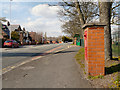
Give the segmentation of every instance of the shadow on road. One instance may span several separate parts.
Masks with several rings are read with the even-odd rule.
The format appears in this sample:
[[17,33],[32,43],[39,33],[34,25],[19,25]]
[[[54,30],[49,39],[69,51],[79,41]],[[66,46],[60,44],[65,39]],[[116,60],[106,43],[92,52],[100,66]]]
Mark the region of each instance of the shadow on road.
[[2,57],[13,57],[22,56],[20,57],[25,56],[29,56],[27,57],[32,56],[30,57],[40,55],[44,53],[2,53]]
[[55,54],[64,53],[68,53],[77,52],[79,51],[62,51],[54,53]]
[[51,53],[53,52],[49,53],[45,54],[47,53],[31,53],[33,52],[29,53],[28,52],[20,53],[14,53],[16,52],[12,53],[8,53],[4,52],[2,53],[2,57],[15,57],[19,56],[23,57],[24,56],[28,57],[32,56],[30,57],[41,55],[56,54],[63,53],[67,53],[78,52],[76,51],[59,51],[61,52]]

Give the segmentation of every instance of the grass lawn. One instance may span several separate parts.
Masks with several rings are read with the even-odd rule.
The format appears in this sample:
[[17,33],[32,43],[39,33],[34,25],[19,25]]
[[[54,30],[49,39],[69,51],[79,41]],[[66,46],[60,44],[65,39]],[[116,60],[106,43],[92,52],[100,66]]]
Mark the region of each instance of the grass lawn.
[[117,44],[112,44],[112,52],[113,58],[119,58],[120,60],[120,42],[119,44],[115,45]]

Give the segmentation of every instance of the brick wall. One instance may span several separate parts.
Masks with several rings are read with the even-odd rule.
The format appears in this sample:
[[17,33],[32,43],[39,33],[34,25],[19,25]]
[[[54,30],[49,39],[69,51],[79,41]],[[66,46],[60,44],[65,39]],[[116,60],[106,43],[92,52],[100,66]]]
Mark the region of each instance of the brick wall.
[[85,60],[86,71],[88,75],[95,76],[100,75],[104,75],[105,71],[105,60],[104,56],[105,58],[104,47],[104,27],[97,27],[99,26],[95,27],[95,26],[93,27],[88,27],[84,30],[86,31],[87,29],[87,60]]

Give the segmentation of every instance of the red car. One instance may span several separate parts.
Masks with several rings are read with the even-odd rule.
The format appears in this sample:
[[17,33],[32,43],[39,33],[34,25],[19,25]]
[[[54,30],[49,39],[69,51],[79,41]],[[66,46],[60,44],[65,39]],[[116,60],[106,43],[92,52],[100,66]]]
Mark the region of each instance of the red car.
[[4,47],[13,47],[11,48],[15,47],[19,47],[19,43],[15,40],[6,40],[4,43]]

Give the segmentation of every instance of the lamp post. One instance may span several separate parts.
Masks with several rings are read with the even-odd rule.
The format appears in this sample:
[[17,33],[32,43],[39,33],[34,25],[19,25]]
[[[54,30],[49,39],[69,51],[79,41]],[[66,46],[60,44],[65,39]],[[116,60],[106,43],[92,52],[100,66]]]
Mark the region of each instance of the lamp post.
[[[12,0],[10,0],[10,24],[11,22],[11,4]],[[11,38],[11,24],[10,26],[10,40]]]

